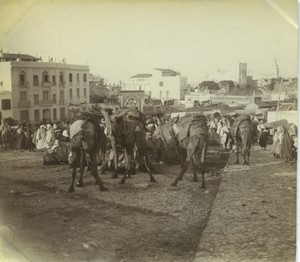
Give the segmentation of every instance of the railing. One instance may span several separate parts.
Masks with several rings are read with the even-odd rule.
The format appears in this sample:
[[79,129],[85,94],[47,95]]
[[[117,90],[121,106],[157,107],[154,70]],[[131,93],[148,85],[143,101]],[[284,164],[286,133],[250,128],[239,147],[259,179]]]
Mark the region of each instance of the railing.
[[59,84],[60,87],[64,87],[66,84],[66,82],[64,81],[60,81]]
[[56,104],[56,99],[55,101],[53,100],[41,100],[39,101],[41,106],[49,106],[55,104]]
[[51,87],[52,86],[51,82],[42,82],[42,86],[45,87]]
[[30,101],[20,101],[19,100],[18,105],[20,108],[23,107],[29,107],[30,105]]

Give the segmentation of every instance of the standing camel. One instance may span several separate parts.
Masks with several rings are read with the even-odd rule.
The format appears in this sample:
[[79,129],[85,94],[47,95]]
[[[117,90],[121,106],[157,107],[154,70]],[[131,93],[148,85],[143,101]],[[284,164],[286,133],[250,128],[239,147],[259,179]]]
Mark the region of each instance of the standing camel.
[[198,166],[200,167],[202,175],[202,183],[201,187],[205,189],[205,180],[204,176],[206,171],[205,165],[206,161],[208,142],[208,134],[209,136],[208,128],[206,122],[206,117],[202,115],[197,115],[187,119],[187,130],[186,135],[183,136],[179,134],[182,132],[182,128],[181,121],[179,121],[179,116],[173,123],[172,129],[177,139],[178,143],[179,151],[181,158],[181,167],[179,175],[175,179],[170,186],[176,186],[179,181],[181,180],[184,174],[187,170],[191,161],[192,161],[193,165],[193,182],[198,182],[197,173]]
[[71,139],[71,149],[72,157],[70,161],[70,164],[72,168],[72,182],[69,188],[68,192],[74,192],[74,183],[76,176],[76,171],[78,160],[80,164],[80,176],[79,181],[77,185],[79,187],[83,187],[83,174],[85,166],[85,162],[91,168],[91,172],[95,179],[96,183],[99,187],[102,192],[108,190],[104,185],[98,174],[97,167],[100,152],[101,144],[103,143],[105,136],[103,131],[96,120],[88,118],[83,123],[81,127],[83,129]]
[[250,157],[250,153],[251,147],[256,136],[256,130],[257,130],[254,126],[251,120],[249,115],[243,115],[236,119],[235,118],[234,127],[233,129],[232,129],[234,141],[236,145],[236,164],[239,164],[239,156],[240,150],[244,160],[243,165],[250,165],[249,159]]
[[150,182],[156,182],[156,181],[149,167],[149,163],[147,155],[146,146],[145,133],[145,129],[143,121],[141,119],[140,112],[136,110],[130,110],[125,114],[123,114],[119,117],[116,116],[116,120],[115,120],[117,140],[120,141],[121,146],[125,148],[126,158],[126,171],[124,175],[119,184],[124,184],[127,176],[129,178],[131,174],[132,166],[132,160],[134,156],[134,149],[136,148],[139,155],[143,160],[150,177]]

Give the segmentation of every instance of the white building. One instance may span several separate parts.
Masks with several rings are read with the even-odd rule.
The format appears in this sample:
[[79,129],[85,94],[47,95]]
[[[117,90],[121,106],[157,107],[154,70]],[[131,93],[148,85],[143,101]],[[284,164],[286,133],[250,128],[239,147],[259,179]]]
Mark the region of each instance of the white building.
[[150,83],[152,76],[153,75],[148,73],[145,73],[141,74],[137,74],[131,77],[126,81],[123,83],[122,84],[122,91],[143,91],[148,95],[152,94],[151,93],[151,87]]
[[[68,105],[72,104],[89,103],[89,67],[84,65],[72,65],[64,63],[48,62],[42,62],[36,57],[20,54],[12,54],[0,52],[0,98],[2,115],[5,116],[9,115],[16,120],[37,123],[41,121],[58,121],[63,120],[68,117]],[[8,100],[7,93],[11,94],[10,103]]]
[[183,100],[185,95],[189,94],[189,88],[187,84],[187,77],[181,76],[180,73],[170,69],[164,69],[154,68],[151,73],[143,74],[138,74],[133,76],[128,80],[124,82],[122,86],[122,90],[127,91],[145,91],[145,94],[157,99],[166,100],[174,99],[177,100]]

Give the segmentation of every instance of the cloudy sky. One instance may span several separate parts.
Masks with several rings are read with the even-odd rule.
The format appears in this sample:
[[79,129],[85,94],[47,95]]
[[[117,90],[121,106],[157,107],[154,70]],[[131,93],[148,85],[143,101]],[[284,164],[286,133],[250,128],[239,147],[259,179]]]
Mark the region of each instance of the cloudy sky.
[[109,81],[120,81],[138,73],[147,73],[152,68],[172,68],[187,76],[189,82],[201,81],[207,76],[214,74],[219,69],[226,71],[233,70],[239,62],[247,62],[255,77],[275,73],[275,67],[274,58],[276,57],[280,70],[280,75],[284,77],[292,77],[297,76],[298,0],[241,0],[155,1],[138,1],[134,0],[116,1],[42,0],[0,0],[0,48],[11,53],[23,53],[41,56],[47,62],[49,55],[58,61],[66,57],[67,63],[78,64],[88,64],[92,73],[100,75]]

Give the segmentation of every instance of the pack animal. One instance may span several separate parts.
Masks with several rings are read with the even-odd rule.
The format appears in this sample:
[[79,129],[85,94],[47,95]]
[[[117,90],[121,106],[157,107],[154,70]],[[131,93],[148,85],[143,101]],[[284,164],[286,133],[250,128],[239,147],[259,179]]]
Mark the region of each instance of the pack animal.
[[76,170],[78,161],[80,164],[80,175],[79,180],[77,186],[82,188],[83,184],[83,174],[85,166],[87,165],[91,168],[91,172],[95,179],[96,183],[99,187],[102,192],[108,190],[104,185],[98,174],[97,165],[100,159],[101,144],[104,144],[105,135],[103,131],[96,120],[86,119],[81,126],[82,130],[71,138],[71,152],[72,156],[70,160],[70,164],[72,168],[72,182],[69,188],[68,192],[74,192],[74,184],[76,176]]
[[232,135],[234,139],[234,141],[236,145],[236,164],[239,164],[239,153],[241,152],[242,155],[244,160],[243,165],[250,165],[250,153],[251,147],[255,140],[256,135],[256,130],[250,119],[246,117],[245,119],[241,120],[236,119],[234,124],[234,128],[232,130]]
[[130,178],[131,174],[132,166],[132,160],[134,157],[134,150],[136,149],[139,156],[143,161],[148,172],[150,177],[150,182],[156,182],[156,181],[149,167],[148,157],[146,152],[145,129],[144,125],[140,117],[140,113],[136,110],[132,110],[123,115],[116,117],[115,124],[116,135],[117,139],[122,147],[125,148],[126,160],[126,171],[124,175],[118,184],[124,184],[126,179],[126,178]]
[[[204,177],[206,170],[205,166],[207,153],[208,142],[208,138],[209,134],[206,122],[206,117],[201,115],[193,117],[184,118],[179,122],[179,117],[174,121],[172,126],[172,130],[177,138],[179,149],[179,153],[181,157],[181,167],[180,172],[174,180],[170,186],[176,186],[179,181],[182,180],[183,175],[188,170],[189,165],[191,161],[193,165],[193,182],[198,182],[197,173],[199,166],[201,171],[202,177],[202,183],[201,187],[205,189],[205,177]],[[184,123],[184,129],[182,134],[181,130],[182,126],[181,121]],[[188,126],[187,131],[186,130],[186,126]]]

